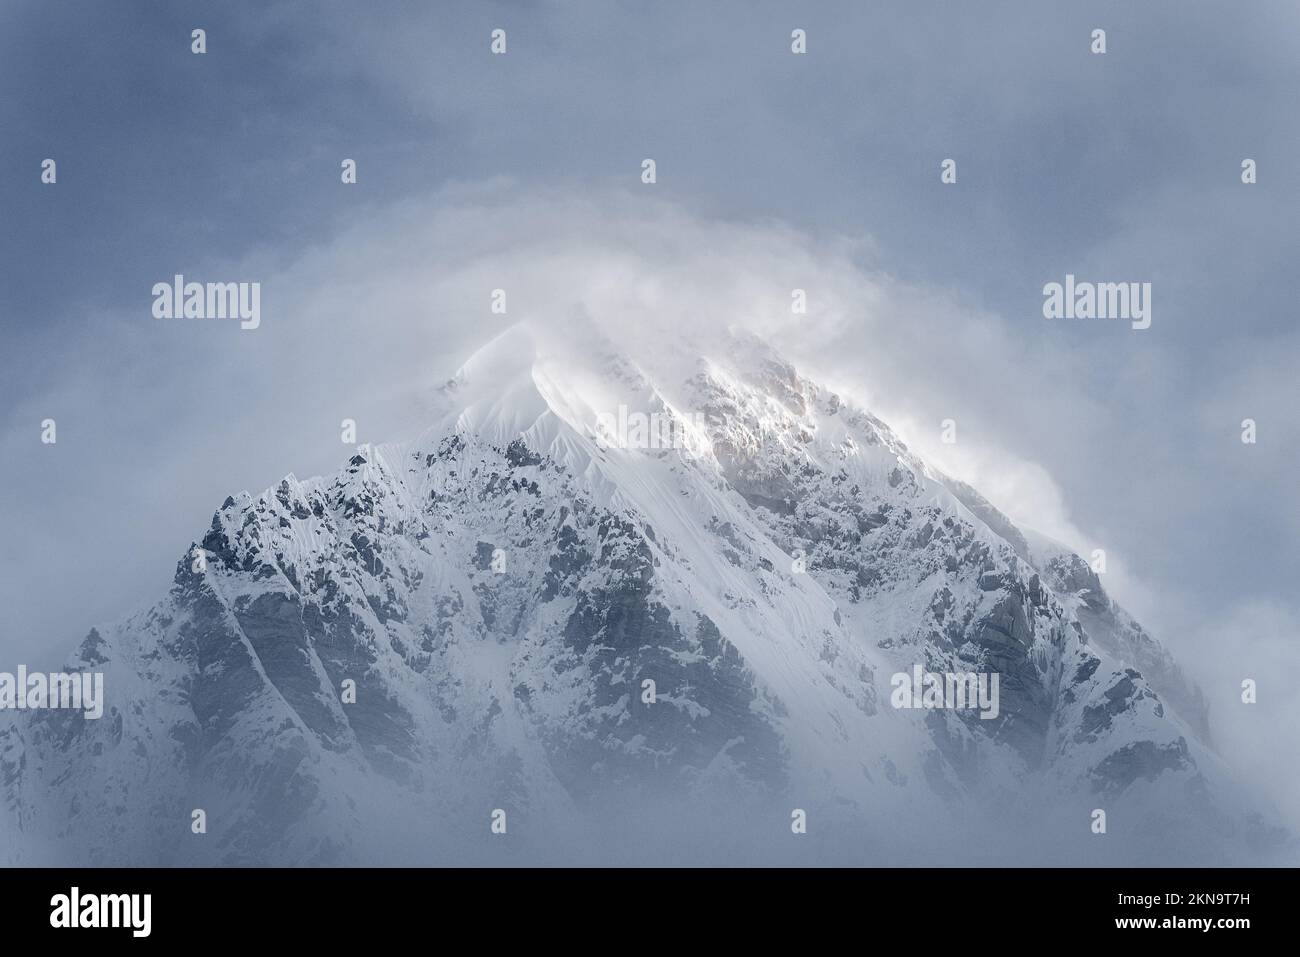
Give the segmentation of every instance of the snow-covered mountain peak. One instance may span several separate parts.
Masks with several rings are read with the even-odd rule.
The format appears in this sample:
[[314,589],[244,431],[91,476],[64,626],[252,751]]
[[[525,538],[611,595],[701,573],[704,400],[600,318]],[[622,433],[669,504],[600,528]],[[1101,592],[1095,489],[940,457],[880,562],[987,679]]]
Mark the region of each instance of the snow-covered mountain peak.
[[[430,818],[476,820],[485,808],[507,808],[541,860],[568,859],[590,834],[576,823],[592,812],[682,798],[696,815],[713,801],[756,821],[808,809],[828,834],[866,835],[878,853],[899,833],[944,849],[969,826],[995,845],[1086,829],[1085,815],[1102,800],[1138,821],[1158,807],[1169,820],[1234,820],[1242,804],[1209,751],[1205,702],[1158,643],[1115,603],[1083,559],[1017,528],[974,490],[927,467],[880,420],[806,378],[759,339],[737,335],[705,349],[681,342],[631,349],[589,327],[574,338],[520,322],[492,338],[441,388],[436,419],[416,440],[355,450],[332,477],[284,480],[260,496],[232,495],[181,554],[170,590],[146,613],[90,633],[79,654],[121,690],[102,723],[29,715],[0,727],[0,774],[7,806],[33,835],[95,847],[99,860],[272,862],[420,859],[409,837]],[[994,710],[898,708],[892,678],[918,670],[999,677],[1001,698]],[[171,835],[195,805],[208,808],[216,840],[180,846]]]

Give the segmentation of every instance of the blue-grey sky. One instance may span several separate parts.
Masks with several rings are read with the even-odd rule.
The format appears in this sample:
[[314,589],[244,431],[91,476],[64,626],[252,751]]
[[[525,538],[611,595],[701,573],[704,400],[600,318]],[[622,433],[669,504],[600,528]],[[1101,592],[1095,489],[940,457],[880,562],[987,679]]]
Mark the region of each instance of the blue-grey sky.
[[[791,351],[866,395],[913,441],[977,483],[1011,514],[1109,552],[1115,590],[1206,686],[1216,717],[1247,762],[1298,756],[1293,730],[1300,715],[1300,509],[1295,500],[1300,414],[1296,261],[1300,155],[1300,7],[1272,2],[743,2],[10,3],[0,8],[0,287],[3,490],[2,646],[25,661],[54,663],[84,631],[160,594],[178,557],[228,493],[338,466],[340,419],[357,418],[363,441],[402,437],[420,424],[421,392],[494,330],[485,289],[535,287],[534,309],[563,309],[610,250],[688,285],[717,258],[725,275],[766,278],[795,262],[785,285],[836,296],[837,319],[785,336]],[[153,321],[150,286],[179,272],[201,279],[262,281],[262,329]],[[1041,286],[1065,277],[1153,283],[1153,326],[1044,320]],[[696,322],[744,319],[702,285]],[[1261,705],[1247,713],[1236,701],[1241,676],[1260,679]],[[934,445],[940,418],[960,421],[958,448]],[[57,419],[58,444],[40,445],[40,421]],[[342,158],[358,160],[358,184],[340,184]],[[1240,421],[1258,420],[1258,444],[1240,443]],[[491,55],[489,32],[507,30],[508,53]],[[791,29],[807,30],[807,55],[790,53]],[[957,160],[958,183],[940,184],[940,161]],[[638,179],[644,157],[659,164],[653,188]],[[58,184],[41,184],[40,162],[57,160]],[[1257,160],[1258,184],[1241,184],[1240,162]],[[193,28],[207,30],[207,54],[189,52]],[[1089,52],[1092,29],[1106,29],[1107,53]]]

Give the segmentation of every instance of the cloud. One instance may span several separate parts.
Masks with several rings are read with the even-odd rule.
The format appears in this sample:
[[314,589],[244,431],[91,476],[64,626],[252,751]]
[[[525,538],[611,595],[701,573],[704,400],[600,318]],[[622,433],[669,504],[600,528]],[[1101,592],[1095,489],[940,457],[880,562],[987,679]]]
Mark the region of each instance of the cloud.
[[[500,181],[451,187],[375,210],[274,272],[260,249],[237,261],[196,262],[184,271],[191,279],[262,282],[262,326],[249,332],[230,324],[150,318],[149,288],[167,276],[141,276],[138,299],[99,318],[110,334],[70,353],[52,378],[13,414],[3,440],[7,460],[24,463],[16,478],[42,490],[10,525],[27,547],[4,557],[10,599],[31,639],[60,643],[118,609],[123,594],[143,601],[169,578],[172,565],[227,493],[267,487],[291,470],[307,475],[335,468],[346,451],[338,439],[342,418],[357,420],[360,442],[400,438],[420,431],[435,390],[476,346],[516,318],[558,330],[581,314],[634,355],[684,348],[705,352],[731,326],[764,334],[802,366],[865,401],[947,469],[981,487],[1014,516],[1071,541],[1075,537],[1059,486],[1032,454],[1034,428],[1063,422],[1095,434],[1096,403],[1064,380],[1059,360],[1009,334],[996,318],[965,310],[951,296],[896,281],[877,268],[870,239],[805,233],[777,223],[701,218],[671,203],[624,191],[544,191]],[[49,414],[61,422],[58,447],[34,446],[34,424]],[[944,456],[937,440],[940,419],[957,417],[961,441]],[[791,315],[791,289],[808,290],[809,315]],[[491,291],[508,292],[508,317],[489,312]],[[87,553],[110,559],[84,567]]]
[[[1183,613],[1178,616],[1186,635],[1183,664],[1207,692],[1219,753],[1226,763],[1272,801],[1280,816],[1295,831],[1300,831],[1300,810],[1295,801],[1296,769],[1300,767],[1300,657],[1295,654],[1296,635],[1300,634],[1300,615],[1279,600],[1228,599],[1208,617]],[[1259,689],[1256,704],[1242,703],[1242,681],[1251,678]]]
[[[1251,543],[1229,539],[1204,555],[1165,554],[1163,567],[1148,564],[1125,543],[1172,551],[1157,537],[1163,524],[1205,508],[1214,487],[1184,469],[1181,432],[1171,436],[1124,387],[1179,368],[1176,357],[1136,345],[1128,353],[1049,328],[1039,315],[1028,325],[980,308],[954,292],[891,276],[872,237],[803,230],[768,219],[704,217],[646,190],[552,188],[501,180],[450,186],[365,211],[328,239],[288,256],[255,249],[237,260],[197,260],[183,270],[199,280],[262,282],[262,327],[151,318],[149,289],[165,276],[140,276],[138,297],[96,317],[103,334],[69,346],[46,381],[16,404],[0,444],[21,508],[6,506],[11,548],[0,559],[0,599],[14,611],[9,649],[34,663],[61,653],[89,628],[157,595],[227,493],[267,488],[290,470],[305,476],[334,470],[349,452],[339,439],[342,419],[356,419],[360,442],[412,437],[427,423],[436,390],[473,349],[519,318],[560,333],[579,315],[634,355],[709,349],[730,326],[764,335],[808,373],[862,401],[940,467],[975,486],[1015,519],[1083,550],[1107,548],[1112,588],[1207,686],[1218,688],[1239,669],[1192,622],[1209,611],[1262,675],[1282,674],[1296,619],[1282,591],[1274,599],[1239,589],[1226,601],[1195,587],[1207,557],[1224,561]],[[1231,388],[1196,406],[1207,435],[1226,417],[1217,450],[1192,450],[1192,460],[1224,463],[1264,488],[1283,482],[1284,452],[1272,445],[1249,466],[1235,431],[1239,407],[1285,407],[1286,362],[1246,351],[1237,356]],[[1225,711],[1222,735],[1253,777],[1268,771],[1261,726],[1237,711]],[[1071,509],[1078,497],[1118,479],[1128,498],[1113,500],[1113,525],[1092,526]],[[1284,724],[1300,714],[1293,683],[1270,689],[1270,704],[1253,712]],[[48,415],[59,420],[59,445],[40,447],[35,424]],[[508,316],[490,312],[490,293],[499,287],[508,293]],[[808,291],[808,315],[789,311],[794,288]],[[956,420],[958,443],[940,442],[940,422]],[[1116,387],[1099,394],[1093,384],[1109,370]],[[1150,408],[1167,409],[1167,399],[1151,392]],[[1237,735],[1258,736],[1237,749]]]

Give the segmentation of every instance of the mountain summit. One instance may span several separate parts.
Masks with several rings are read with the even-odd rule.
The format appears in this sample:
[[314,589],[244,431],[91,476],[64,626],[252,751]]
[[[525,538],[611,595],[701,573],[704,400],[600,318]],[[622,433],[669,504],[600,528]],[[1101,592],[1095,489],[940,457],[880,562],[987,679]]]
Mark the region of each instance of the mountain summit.
[[[17,860],[155,864],[585,862],[1059,863],[1247,860],[1276,839],[1211,753],[1206,705],[1167,652],[1110,598],[1089,565],[1066,549],[1015,525],[972,489],[926,466],[881,420],[806,379],[761,341],[736,335],[714,354],[628,355],[594,337],[575,349],[519,325],[482,347],[439,392],[436,422],[413,442],[357,449],[337,474],[229,497],[179,561],[169,593],[143,614],[89,633],[69,669],[105,672],[106,715],[98,722],[68,711],[8,713],[0,724],[0,778]],[[996,676],[996,708],[900,696],[900,679],[927,676]]]

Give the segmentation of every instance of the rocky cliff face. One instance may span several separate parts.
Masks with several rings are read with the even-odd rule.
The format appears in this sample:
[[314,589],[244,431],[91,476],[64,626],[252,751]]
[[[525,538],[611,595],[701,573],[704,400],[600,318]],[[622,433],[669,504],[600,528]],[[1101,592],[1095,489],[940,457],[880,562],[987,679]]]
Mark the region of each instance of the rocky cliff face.
[[[792,808],[805,809],[830,863],[904,863],[905,845],[939,849],[974,833],[984,859],[1020,861],[1036,846],[1058,863],[1104,860],[1089,814],[1107,808],[1112,828],[1168,860],[1237,858],[1279,838],[1250,813],[1208,749],[1207,708],[1165,651],[1112,601],[1082,559],[1014,525],[972,490],[927,468],[879,420],[810,382],[761,344],[746,340],[667,376],[600,348],[581,360],[551,351],[521,326],[490,343],[442,391],[443,416],[410,444],[358,449],[336,475],[228,498],[180,560],[169,593],[146,613],[88,635],[70,668],[104,671],[109,706],[99,722],[68,712],[10,714],[0,729],[0,773],[13,858],[136,863],[478,862],[496,859],[488,814],[505,809],[516,861],[599,860],[600,825],[628,809],[615,828],[623,837],[667,807],[717,838],[710,861],[731,862],[783,857]],[[997,673],[1001,700],[994,719],[969,708],[901,710],[891,706],[891,676],[921,666],[926,672]],[[677,449],[598,429],[619,407],[680,425]],[[657,823],[647,833],[680,837],[667,859],[690,859],[692,826]],[[193,810],[204,809],[207,834],[192,832]]]

